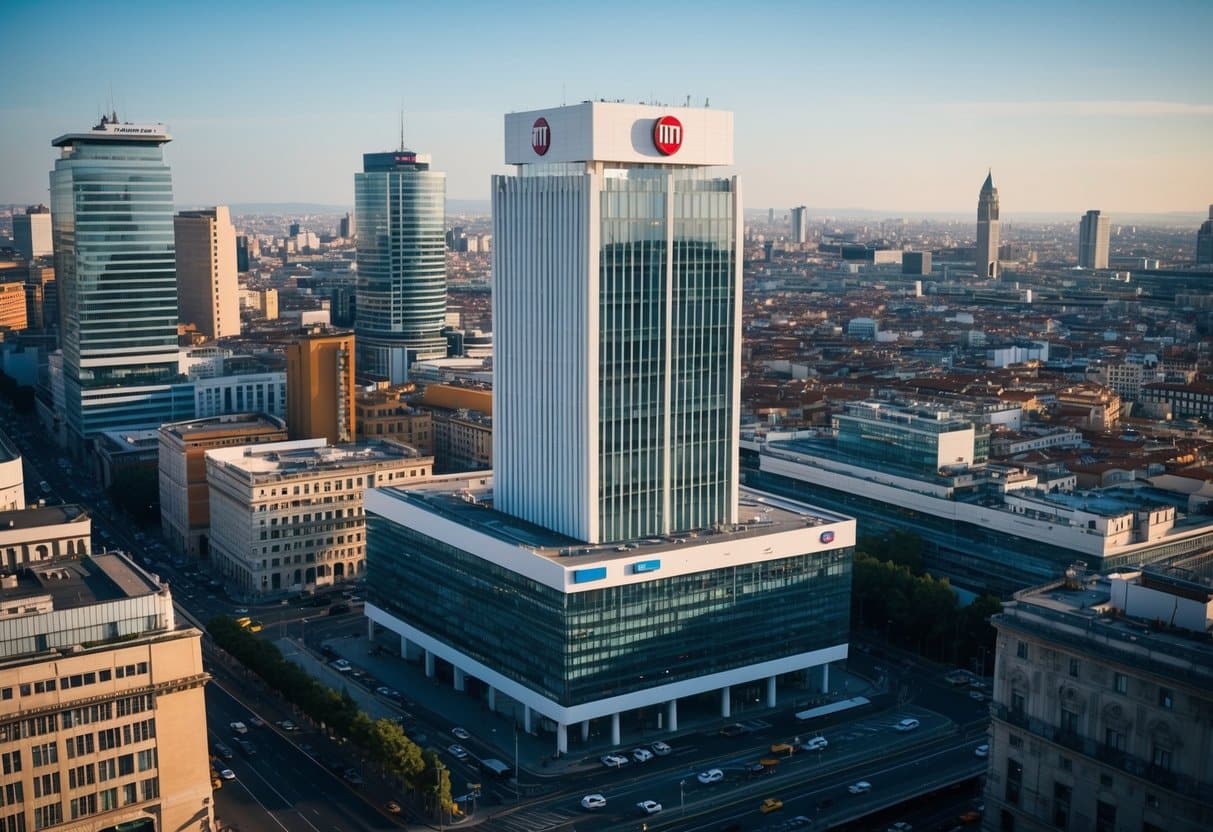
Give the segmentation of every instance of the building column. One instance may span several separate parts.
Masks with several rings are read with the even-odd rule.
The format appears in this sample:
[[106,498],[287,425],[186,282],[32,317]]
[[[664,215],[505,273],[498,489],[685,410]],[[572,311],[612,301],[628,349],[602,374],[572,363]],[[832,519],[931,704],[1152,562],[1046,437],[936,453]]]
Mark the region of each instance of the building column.
[[618,711],[611,714],[611,741],[613,746],[618,746],[621,742],[620,719],[620,715]]
[[586,719],[581,722],[581,736],[582,742],[587,742],[589,737],[590,727],[590,720]]
[[495,713],[496,709],[496,692],[495,687],[489,686],[487,696],[488,707],[490,711]]
[[821,693],[829,693],[829,663],[822,665],[822,680]]
[[667,704],[666,730],[673,732],[678,730],[678,720],[677,699],[671,699]]
[[458,692],[464,692],[466,689],[465,672],[457,666],[453,668],[454,689]]
[[524,732],[531,735],[532,727],[532,712],[529,706],[524,704],[523,709],[523,722]]
[[776,687],[776,678],[774,675],[767,678],[766,706],[769,708],[775,708],[777,704]]
[[400,636],[400,657],[407,660],[408,656],[408,647],[409,643],[407,638],[402,633]]
[[367,618],[367,638],[369,642],[373,642],[375,634],[375,623],[373,619]]
[[727,686],[721,689],[721,716],[724,718],[731,718],[731,709],[730,688]]
[[557,728],[557,752],[562,755],[568,753],[567,725],[563,723],[558,723]]
[[433,653],[427,649],[424,652],[424,658],[425,674],[427,678],[434,678],[435,674],[435,658]]

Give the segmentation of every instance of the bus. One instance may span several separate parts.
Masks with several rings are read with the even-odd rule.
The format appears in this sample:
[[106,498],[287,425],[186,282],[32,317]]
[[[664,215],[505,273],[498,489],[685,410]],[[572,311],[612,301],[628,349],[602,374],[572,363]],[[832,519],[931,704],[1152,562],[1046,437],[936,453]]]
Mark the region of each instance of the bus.
[[483,771],[497,778],[504,779],[512,776],[512,769],[507,763],[495,758],[487,758],[480,761],[480,766]]

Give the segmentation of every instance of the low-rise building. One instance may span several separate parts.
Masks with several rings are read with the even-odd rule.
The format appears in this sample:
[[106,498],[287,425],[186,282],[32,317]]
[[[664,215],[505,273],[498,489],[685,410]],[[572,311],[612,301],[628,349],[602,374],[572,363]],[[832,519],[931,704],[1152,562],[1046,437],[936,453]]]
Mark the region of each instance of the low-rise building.
[[432,415],[429,411],[416,408],[401,399],[403,395],[415,391],[415,385],[410,384],[402,386],[378,388],[373,390],[359,392],[355,401],[356,426],[358,439],[390,438],[412,446],[422,454],[429,455],[434,453],[434,443]]
[[998,631],[984,828],[1006,830],[1142,830],[1146,832],[1193,832],[1213,828],[1213,651],[1208,632],[1213,622],[1213,586],[1192,576],[1160,567],[1087,577],[1072,570],[1063,580],[1019,592],[992,621]]
[[329,446],[324,438],[207,450],[205,455],[210,506],[210,552],[216,568],[240,594],[251,596],[303,591],[361,577],[364,571],[366,542],[363,499],[366,488],[420,482],[432,475],[433,459],[400,442],[381,441]]
[[0,578],[0,830],[69,829],[82,832],[212,829],[212,793],[207,748],[203,686],[208,678],[202,666],[199,630],[177,627],[170,589],[118,554],[107,554],[35,565]]
[[80,505],[61,505],[0,512],[0,572],[12,572],[59,558],[76,558],[88,556],[91,552],[91,517]]

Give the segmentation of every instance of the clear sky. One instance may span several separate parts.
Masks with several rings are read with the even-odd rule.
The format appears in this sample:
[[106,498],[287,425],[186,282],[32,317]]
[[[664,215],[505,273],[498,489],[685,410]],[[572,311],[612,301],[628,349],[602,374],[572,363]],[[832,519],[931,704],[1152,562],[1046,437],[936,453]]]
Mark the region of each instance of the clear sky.
[[591,98],[703,103],[735,112],[737,171],[743,178],[746,207],[862,208],[893,212],[969,212],[990,166],[1006,218],[1020,212],[1205,211],[1213,198],[1213,2],[1206,0],[1135,2],[864,2],[736,2],[609,2],[290,2],[5,2],[0,15],[6,45],[0,97],[0,203],[46,201],[53,136],[90,127],[113,99],[123,120],[165,122],[175,139],[167,148],[178,205],[297,201],[352,205],[353,177],[363,153],[397,146],[400,108],[405,110],[407,143],[448,173],[448,198],[487,200],[489,175],[502,170],[502,114]]

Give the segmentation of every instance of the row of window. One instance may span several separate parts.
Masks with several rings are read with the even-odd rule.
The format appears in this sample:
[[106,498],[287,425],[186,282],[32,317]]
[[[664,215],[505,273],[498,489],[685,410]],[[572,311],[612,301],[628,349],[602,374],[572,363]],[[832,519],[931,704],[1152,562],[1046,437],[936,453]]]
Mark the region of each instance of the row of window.
[[22,683],[15,688],[10,686],[0,689],[0,700],[12,700],[16,691],[22,697],[81,687],[98,683],[110,682],[114,678],[122,679],[147,674],[149,669],[148,662],[140,662],[109,669],[105,669],[27,683]]

